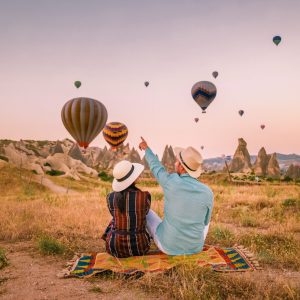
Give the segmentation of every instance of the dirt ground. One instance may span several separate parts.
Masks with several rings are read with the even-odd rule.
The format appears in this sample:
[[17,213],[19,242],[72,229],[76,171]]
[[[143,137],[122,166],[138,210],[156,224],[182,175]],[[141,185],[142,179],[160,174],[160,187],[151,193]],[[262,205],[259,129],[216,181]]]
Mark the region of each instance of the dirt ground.
[[62,257],[43,256],[36,251],[32,242],[4,243],[0,242],[0,246],[6,251],[9,261],[9,265],[0,271],[0,299],[20,299],[24,300],[47,299],[137,299],[157,299],[157,297],[151,297],[139,291],[122,286],[119,280],[97,279],[90,281],[82,279],[71,278],[63,279],[58,278],[57,275],[64,267],[66,259]]

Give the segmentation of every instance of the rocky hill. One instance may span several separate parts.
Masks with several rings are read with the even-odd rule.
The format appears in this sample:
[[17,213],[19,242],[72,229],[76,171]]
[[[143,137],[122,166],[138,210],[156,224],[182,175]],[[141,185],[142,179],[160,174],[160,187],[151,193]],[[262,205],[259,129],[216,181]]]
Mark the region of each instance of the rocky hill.
[[[92,147],[82,151],[73,141],[66,139],[61,141],[45,141],[23,140],[18,141],[6,140],[0,140],[0,160],[8,161],[20,167],[32,170],[39,174],[43,174],[52,170],[63,172],[64,176],[69,176],[79,180],[82,174],[88,174],[95,176],[101,170],[111,173],[114,166],[120,160],[127,159],[133,162],[143,163],[145,166],[144,176],[151,176],[148,165],[144,158],[141,158],[138,151],[127,144],[122,146],[116,151],[112,151],[106,147],[102,148]],[[232,172],[250,172],[254,171],[256,175],[277,177],[281,168],[281,173],[288,168],[292,164],[296,165],[300,164],[300,156],[295,154],[291,155],[275,154],[272,156],[267,154],[265,148],[261,148],[257,156],[250,156],[247,148],[247,144],[243,139],[239,139],[239,143],[236,151],[229,165]],[[167,145],[164,150],[162,157],[162,162],[169,172],[174,172],[175,157],[172,146]],[[222,171],[224,167],[224,159],[220,157],[204,159],[204,170],[211,171]],[[297,174],[292,168],[289,172]],[[284,168],[281,167],[284,163]]]

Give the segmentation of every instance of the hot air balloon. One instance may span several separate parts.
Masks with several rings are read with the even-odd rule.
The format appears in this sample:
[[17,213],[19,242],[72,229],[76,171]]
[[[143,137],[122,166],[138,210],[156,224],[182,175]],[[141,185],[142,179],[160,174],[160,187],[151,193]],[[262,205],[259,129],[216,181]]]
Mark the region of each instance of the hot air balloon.
[[76,88],[79,88],[81,86],[81,82],[79,81],[75,81],[74,84]]
[[118,122],[113,122],[106,124],[103,130],[103,134],[104,138],[108,144],[112,147],[112,150],[116,150],[119,146],[121,146],[126,139],[128,135],[128,130],[125,124]]
[[149,82],[147,81],[143,83],[145,84],[144,85],[147,87],[149,86]]
[[217,78],[218,76],[218,72],[216,71],[215,70],[212,74],[214,78]]
[[278,46],[281,41],[281,37],[279,36],[274,36],[273,39],[274,44],[277,46]]
[[204,146],[201,146],[202,151],[204,148]]
[[194,118],[194,121],[197,123],[199,120],[199,118]]
[[263,124],[260,126],[262,130],[265,128],[265,125]]
[[217,91],[217,90],[214,84],[210,82],[206,81],[201,81],[194,84],[191,90],[192,97],[201,108],[202,109],[202,113],[205,113],[207,108],[214,99],[216,97]]
[[239,110],[239,112],[238,112],[240,116],[243,116],[244,112],[244,110]]
[[65,103],[62,109],[61,114],[62,121],[65,127],[74,139],[76,140],[80,147],[84,147],[86,149],[88,146],[101,131],[105,125],[107,120],[107,111],[104,105],[100,101],[89,98],[81,97],[72,99]]

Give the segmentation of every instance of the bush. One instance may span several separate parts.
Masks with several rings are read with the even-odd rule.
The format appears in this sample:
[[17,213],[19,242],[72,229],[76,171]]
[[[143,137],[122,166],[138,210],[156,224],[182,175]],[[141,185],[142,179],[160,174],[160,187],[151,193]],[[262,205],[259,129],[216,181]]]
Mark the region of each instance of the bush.
[[32,173],[37,175],[38,174],[36,170],[31,170]]
[[6,257],[4,250],[0,248],[0,270],[3,268],[8,265],[8,259]]
[[51,176],[60,176],[65,174],[65,172],[57,170],[49,170],[51,171],[46,171],[46,175],[47,174]]
[[52,255],[63,254],[65,251],[65,246],[55,239],[51,237],[47,236],[43,236],[39,238],[38,243],[38,247],[42,254],[47,255]]
[[293,180],[293,179],[288,176],[284,176],[283,182],[284,181],[285,182],[289,182]]
[[5,160],[3,161],[9,162],[9,159],[5,156],[0,155],[0,160]]
[[272,177],[268,177],[267,176],[266,181],[271,182],[275,181],[274,180]]
[[111,182],[113,181],[113,177],[109,175],[104,171],[101,171],[98,175],[98,176],[102,181]]
[[296,199],[288,198],[290,199],[286,199],[282,201],[281,205],[284,207],[294,207],[292,208],[300,207],[300,200]]
[[44,166],[52,167],[51,166],[48,162],[47,162],[43,164],[45,165]]

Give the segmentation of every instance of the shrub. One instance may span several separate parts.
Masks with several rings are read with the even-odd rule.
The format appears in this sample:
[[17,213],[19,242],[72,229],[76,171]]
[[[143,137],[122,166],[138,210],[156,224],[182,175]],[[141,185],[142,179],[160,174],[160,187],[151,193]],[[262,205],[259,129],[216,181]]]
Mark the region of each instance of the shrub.
[[101,178],[101,180],[106,181],[111,182],[113,181],[113,177],[109,175],[104,171],[101,171],[98,175],[99,178]]
[[51,166],[48,162],[47,162],[43,164],[45,165],[44,166],[52,167]]
[[60,176],[65,174],[65,172],[57,170],[49,170],[51,171],[46,171],[46,175],[47,174],[51,176]]
[[291,207],[294,208],[299,207],[300,209],[300,200],[296,199],[291,198],[283,200],[281,204],[282,206],[287,208]]
[[241,224],[244,227],[257,227],[257,225],[258,225],[256,220],[255,218],[250,216],[247,216],[243,218],[242,217]]
[[37,175],[38,174],[36,170],[31,170],[32,173]]
[[5,156],[0,155],[0,160],[5,160],[3,161],[9,162],[9,159]]
[[1,247],[0,250],[0,270],[6,266],[8,265],[8,260],[3,249]]
[[293,179],[288,176],[284,176],[283,182],[284,181],[285,182],[289,182],[293,180]]
[[267,176],[266,181],[271,182],[275,181],[274,180],[272,177],[268,177]]
[[42,254],[47,255],[52,255],[63,254],[65,251],[65,246],[55,239],[51,237],[47,236],[43,236],[38,239],[38,247]]

